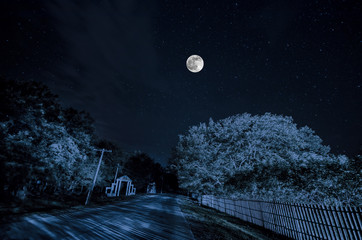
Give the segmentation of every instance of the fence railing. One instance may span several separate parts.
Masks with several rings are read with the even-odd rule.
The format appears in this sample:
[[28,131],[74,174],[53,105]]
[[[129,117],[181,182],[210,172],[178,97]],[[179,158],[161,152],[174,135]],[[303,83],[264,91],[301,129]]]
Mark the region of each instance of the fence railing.
[[210,195],[203,195],[201,199],[201,204],[218,210],[248,222],[258,225],[282,235],[298,240],[311,239],[319,239],[358,240],[362,240],[362,233],[361,208],[353,207],[335,207],[319,205],[295,204],[250,200],[229,199],[221,198]]

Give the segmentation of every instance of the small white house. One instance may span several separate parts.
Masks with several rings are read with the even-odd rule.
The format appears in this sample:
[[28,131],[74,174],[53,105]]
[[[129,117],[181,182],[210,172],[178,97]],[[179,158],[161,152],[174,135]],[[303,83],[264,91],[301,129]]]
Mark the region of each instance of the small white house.
[[105,192],[108,197],[117,197],[121,195],[129,196],[131,195],[135,195],[136,191],[136,189],[132,183],[132,180],[127,176],[125,175],[121,177],[116,179],[117,180],[113,183],[112,183],[111,187],[106,187],[106,192]]

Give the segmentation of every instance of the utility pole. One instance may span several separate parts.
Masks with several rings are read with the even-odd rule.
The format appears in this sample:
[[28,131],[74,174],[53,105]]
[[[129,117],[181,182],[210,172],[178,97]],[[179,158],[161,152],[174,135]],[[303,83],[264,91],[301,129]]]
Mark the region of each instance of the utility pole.
[[112,152],[112,150],[107,150],[103,149],[99,150],[100,149],[93,149],[96,151],[101,151],[101,157],[100,157],[98,165],[95,176],[94,177],[93,183],[91,187],[88,192],[87,198],[85,204],[86,205],[87,205],[89,201],[93,190],[97,179],[98,174],[100,167],[104,152]]

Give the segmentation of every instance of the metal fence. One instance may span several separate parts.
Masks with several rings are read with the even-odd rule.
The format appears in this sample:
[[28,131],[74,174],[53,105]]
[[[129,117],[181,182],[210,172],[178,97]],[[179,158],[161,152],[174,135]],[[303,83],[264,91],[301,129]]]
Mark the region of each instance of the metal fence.
[[243,220],[263,227],[285,236],[295,239],[301,240],[308,239],[315,239],[362,240],[362,233],[361,208],[351,207],[335,207],[319,205],[295,204],[251,200],[229,199],[221,198],[210,195],[203,195],[201,199],[201,204],[218,210]]

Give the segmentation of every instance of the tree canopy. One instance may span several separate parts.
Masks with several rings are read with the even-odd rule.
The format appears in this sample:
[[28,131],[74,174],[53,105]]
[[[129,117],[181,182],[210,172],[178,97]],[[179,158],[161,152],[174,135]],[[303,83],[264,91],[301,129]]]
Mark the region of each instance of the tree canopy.
[[41,184],[43,190],[47,187],[52,186],[56,189],[64,189],[72,190],[78,186],[88,185],[92,178],[94,159],[92,151],[93,128],[92,124],[93,120],[86,114],[73,109],[65,109],[60,106],[56,95],[52,94],[48,87],[38,82],[32,81],[25,82],[17,81],[1,80],[0,94],[1,98],[0,124],[1,134],[1,169],[3,177],[0,188],[1,190],[8,189],[10,193],[15,194],[18,189],[25,187],[31,189]]
[[208,124],[204,123],[191,127],[186,134],[180,135],[173,162],[177,170],[180,183],[180,187],[203,194],[213,194],[267,200],[296,201],[300,202],[337,204],[342,203],[356,203],[361,193],[361,189],[351,189],[343,183],[346,177],[357,172],[348,168],[352,161],[343,155],[336,156],[330,153],[330,148],[322,144],[322,140],[308,127],[298,127],[292,118],[268,113],[261,115],[244,114],[233,116],[214,122],[211,118]]

